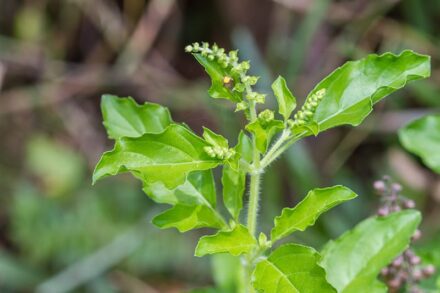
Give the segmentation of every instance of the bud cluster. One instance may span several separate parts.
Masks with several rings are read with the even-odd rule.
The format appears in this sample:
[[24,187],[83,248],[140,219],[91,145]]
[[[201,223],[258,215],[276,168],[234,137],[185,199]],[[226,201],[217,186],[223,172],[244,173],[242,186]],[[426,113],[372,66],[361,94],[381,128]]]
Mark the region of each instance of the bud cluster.
[[256,103],[265,103],[265,95],[253,91],[251,87],[255,85],[258,81],[259,77],[255,76],[247,75],[248,70],[250,69],[250,65],[249,61],[245,61],[239,62],[238,51],[231,51],[227,53],[223,48],[219,48],[217,44],[210,45],[206,41],[200,44],[196,42],[185,47],[185,51],[189,53],[199,54],[206,58],[219,64],[227,74],[223,78],[223,85],[227,88],[233,91],[241,94],[245,93],[246,101],[242,101],[237,104],[236,111],[246,110],[249,106],[249,101],[253,101]]
[[415,201],[411,200],[400,194],[402,187],[400,184],[392,182],[388,176],[384,176],[382,180],[378,180],[374,182],[374,188],[377,194],[381,196],[381,204],[377,212],[378,216],[385,216],[393,212],[397,212],[403,209],[415,208]]
[[421,259],[411,249],[407,249],[403,254],[399,256],[388,266],[381,270],[381,276],[388,286],[391,293],[398,292],[403,288],[407,288],[407,292],[416,293],[420,293],[424,292],[416,285],[422,280],[431,277],[435,273],[435,269],[433,265],[421,266]]
[[235,150],[233,149],[217,146],[206,146],[205,145],[204,150],[210,157],[219,159],[223,160],[227,160],[231,158],[235,155]]
[[318,107],[319,103],[323,98],[325,96],[326,90],[327,89],[323,88],[318,91],[308,98],[302,107],[294,116],[294,120],[292,122],[288,122],[291,127],[299,127],[305,125],[312,117],[315,112],[317,107]]
[[[434,266],[430,265],[422,266],[420,257],[416,255],[412,249],[408,248],[389,265],[381,270],[381,276],[387,285],[391,293],[400,292],[402,288],[406,288],[407,292],[416,293],[424,292],[416,285],[423,279],[431,277],[435,272]],[[381,204],[377,212],[378,216],[385,216],[391,213],[404,209],[415,208],[415,201],[408,199],[400,194],[402,188],[400,184],[392,182],[388,176],[385,176],[380,180],[375,181],[373,185],[375,190],[381,197]],[[421,238],[421,231],[417,229],[411,240],[415,241]]]
[[262,126],[264,126],[271,122],[273,119],[274,121],[274,112],[271,110],[267,109],[259,113],[258,118],[259,121]]

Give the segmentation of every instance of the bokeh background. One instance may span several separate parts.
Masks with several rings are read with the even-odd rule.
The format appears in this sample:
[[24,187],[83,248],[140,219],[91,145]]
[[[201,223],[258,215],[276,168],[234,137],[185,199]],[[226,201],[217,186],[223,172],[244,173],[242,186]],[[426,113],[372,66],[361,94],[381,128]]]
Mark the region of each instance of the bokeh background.
[[[102,93],[132,96],[139,102],[149,101],[169,106],[175,121],[184,121],[200,134],[202,125],[210,127],[234,141],[243,120],[232,111],[231,105],[210,99],[207,94],[209,83],[201,67],[183,49],[186,44],[196,41],[216,42],[228,49],[239,48],[241,58],[252,60],[252,73],[261,76],[260,90],[267,93],[271,83],[278,74],[285,76],[295,95],[302,101],[313,85],[345,61],[360,58],[371,52],[400,51],[407,48],[432,56],[432,77],[409,85],[377,105],[375,112],[359,128],[341,127],[296,145],[271,167],[264,176],[260,218],[261,228],[267,232],[282,207],[297,202],[311,187],[335,184],[345,184],[356,191],[360,197],[328,213],[309,232],[296,235],[295,240],[318,246],[375,212],[379,200],[370,185],[386,173],[403,185],[405,195],[414,199],[424,215],[423,236],[416,247],[424,260],[440,267],[440,178],[404,150],[398,142],[396,131],[411,119],[440,110],[440,0],[353,0],[339,1],[317,0],[22,0],[0,0],[0,292],[179,292],[209,285],[216,281],[226,288],[235,277],[227,274],[228,259],[200,259],[192,256],[200,230],[182,235],[174,230],[160,231],[149,223],[152,216],[163,209],[142,194],[140,184],[128,176],[111,177],[91,187],[91,172],[101,153],[113,144],[106,138],[99,107]],[[438,275],[426,282],[431,287],[440,282]],[[269,99],[267,105],[275,107],[274,99]]]

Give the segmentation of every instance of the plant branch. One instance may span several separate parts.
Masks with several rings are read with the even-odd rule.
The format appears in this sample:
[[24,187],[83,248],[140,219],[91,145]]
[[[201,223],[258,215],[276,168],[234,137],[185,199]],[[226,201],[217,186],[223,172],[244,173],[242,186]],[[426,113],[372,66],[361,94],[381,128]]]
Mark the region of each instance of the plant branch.
[[282,135],[280,137],[277,141],[270,149],[262,159],[261,161],[260,168],[263,170],[268,166],[281,155],[293,144],[300,139],[306,135],[306,131],[296,135],[290,135],[290,131],[283,131]]
[[[248,212],[247,224],[249,231],[253,236],[256,232],[257,218],[258,211],[259,191],[259,182],[261,178],[260,169],[260,153],[257,148],[256,143],[256,138],[254,134],[252,138],[253,146],[253,169],[250,178],[250,192]],[[257,119],[255,104],[253,101],[250,101],[250,117],[251,123]]]

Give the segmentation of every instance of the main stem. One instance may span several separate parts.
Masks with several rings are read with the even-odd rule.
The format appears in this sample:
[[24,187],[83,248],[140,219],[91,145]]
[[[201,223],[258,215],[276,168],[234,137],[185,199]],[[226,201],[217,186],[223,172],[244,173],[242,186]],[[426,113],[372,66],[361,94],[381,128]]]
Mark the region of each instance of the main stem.
[[[260,182],[261,178],[260,161],[260,153],[257,147],[256,141],[256,137],[254,136],[252,137],[253,159],[252,170],[250,173],[250,190],[248,210],[247,221],[247,227],[249,231],[252,235],[256,235],[257,229],[257,219],[259,203]],[[245,279],[245,283],[247,288],[246,291],[247,293],[251,293],[255,292],[252,285],[251,280],[252,273],[253,267],[253,255],[248,255],[246,259],[246,264],[245,271],[243,275]],[[255,104],[252,100],[250,103],[250,121],[252,122],[257,119]]]
[[[252,171],[250,175],[250,191],[248,211],[247,225],[249,232],[253,235],[257,234],[256,233],[257,218],[258,210],[259,194],[261,174],[260,165],[260,153],[257,148],[256,142],[256,138],[254,135],[252,139],[253,145],[253,166]],[[255,104],[252,102],[250,109],[250,118],[251,122],[255,121],[256,117],[256,113]]]

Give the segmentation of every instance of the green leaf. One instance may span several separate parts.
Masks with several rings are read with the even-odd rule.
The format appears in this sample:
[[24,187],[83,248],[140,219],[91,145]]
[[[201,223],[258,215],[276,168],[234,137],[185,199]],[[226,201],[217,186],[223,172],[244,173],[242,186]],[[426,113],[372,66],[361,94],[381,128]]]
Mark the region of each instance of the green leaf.
[[252,142],[250,138],[242,131],[241,131],[238,138],[238,142],[235,148],[235,151],[239,154],[241,159],[245,160],[246,162],[251,163],[252,161]]
[[257,148],[261,153],[265,153],[269,144],[270,144],[271,140],[275,134],[284,129],[284,123],[279,120],[272,120],[268,122],[263,123],[258,119],[253,122],[247,125],[246,129],[255,135],[256,139]]
[[138,105],[131,97],[125,98],[121,98],[111,95],[103,95],[101,101],[101,109],[104,121],[103,123],[110,138],[117,139],[123,137],[139,137],[146,133],[159,133],[165,130],[168,125],[172,123],[172,120],[168,109],[157,104],[151,103],[146,103],[142,105]]
[[215,208],[216,204],[216,192],[214,179],[211,170],[206,170],[204,171],[195,171],[190,173],[187,177],[184,183],[174,188],[169,188],[159,181],[143,185],[143,191],[156,202],[174,205],[179,203],[186,205],[206,205]]
[[242,225],[237,225],[233,230],[229,231],[221,231],[214,235],[206,236],[201,237],[198,243],[196,248],[195,255],[199,257],[209,254],[224,253],[228,253],[232,255],[237,256],[243,254],[248,254],[256,247],[257,243],[256,239],[251,235],[246,227]]
[[187,177],[184,183],[173,189],[169,189],[160,181],[144,185],[143,189],[146,194],[156,202],[170,204],[175,206],[156,217],[152,222],[161,228],[177,228],[181,233],[195,228],[206,227],[220,228],[225,226],[224,219],[215,211],[216,201],[216,193],[214,180],[211,170],[195,171],[190,173]]
[[[243,195],[245,190],[246,176],[246,172],[241,165],[237,161],[236,168],[230,165],[224,165],[222,175],[223,195],[223,199],[225,206],[235,220],[238,220],[240,212],[243,207]],[[247,136],[241,131],[235,149],[238,159],[242,159],[249,163],[252,161],[252,144],[248,136]]]
[[180,232],[185,232],[197,228],[208,227],[220,229],[224,227],[224,223],[223,221],[214,210],[204,205],[190,206],[178,204],[173,207],[160,214],[153,218],[152,223],[162,229],[175,227]]
[[241,288],[243,281],[241,277],[243,273],[241,259],[228,254],[215,254],[210,257],[211,262],[211,266],[212,276],[218,293],[238,292],[242,292]]
[[222,98],[230,100],[234,102],[239,102],[242,100],[241,96],[224,85],[223,80],[225,76],[231,76],[234,80],[238,80],[238,76],[234,76],[219,65],[219,63],[213,60],[212,61],[205,57],[200,54],[193,54],[198,62],[203,66],[205,70],[211,78],[211,86],[208,92],[212,98]]
[[234,170],[230,165],[224,165],[223,170],[222,177],[221,181],[223,186],[223,199],[225,206],[235,220],[238,220],[240,212],[243,206],[243,196],[245,189],[246,173],[240,170]]
[[277,100],[279,107],[279,113],[284,117],[284,121],[288,119],[293,111],[296,107],[296,99],[291,92],[287,86],[286,81],[283,77],[279,76],[272,84],[272,89]]
[[295,244],[288,244],[279,247],[266,259],[258,263],[253,273],[253,287],[263,293],[289,293],[318,292],[323,293],[336,291],[331,285],[327,283],[324,269],[317,264],[320,259],[320,255],[313,248]]
[[399,138],[402,145],[409,151],[421,157],[424,163],[433,170],[438,173],[440,173],[440,115],[431,115],[416,120],[410,123],[403,128],[399,130]]
[[181,184],[185,181],[186,176],[190,171],[212,169],[218,165],[221,161],[210,157],[205,153],[204,148],[209,145],[203,140],[185,127],[180,125],[172,124],[164,132],[157,134],[146,134],[137,138],[122,138],[117,141],[113,150],[105,153],[96,166],[93,176],[93,182],[108,176],[129,171],[135,176],[147,184],[153,183],[159,181],[169,188],[174,188]]
[[367,286],[370,286],[365,288],[365,292],[372,293],[387,293],[388,291],[388,287],[382,282],[378,280],[375,280]]
[[312,226],[320,215],[335,206],[339,204],[352,199],[357,196],[353,191],[346,187],[338,185],[338,186],[323,188],[317,188],[310,191],[304,199],[293,208],[284,208],[281,215],[275,218],[275,225],[271,232],[272,241],[274,242],[296,231],[304,231],[307,227]]
[[360,60],[348,62],[333,72],[318,84],[308,96],[307,99],[323,88],[326,92],[313,115],[312,120],[317,123],[321,132],[327,129],[346,124],[355,126],[360,124],[364,119],[372,110],[373,105],[389,94],[405,86],[408,81],[429,77],[430,73],[430,57],[412,52],[407,50],[398,55],[387,53],[379,56],[374,54],[370,55]]
[[205,127],[203,127],[203,138],[210,144],[214,146],[218,146],[223,148],[227,148],[229,147],[228,142],[228,140],[221,135],[215,133],[211,130]]
[[322,259],[321,264],[325,269],[327,273],[327,279],[340,293],[371,292],[367,290],[376,279],[381,269],[387,265],[408,247],[410,240],[421,220],[421,216],[419,212],[414,210],[406,210],[383,217],[372,217],[360,223],[353,229],[345,233],[338,239],[334,241],[330,241],[324,248],[322,252]]

